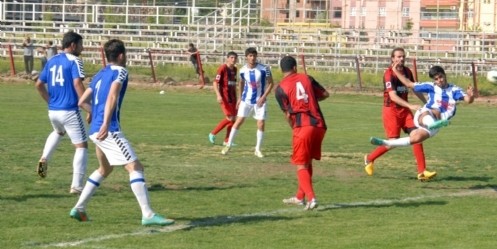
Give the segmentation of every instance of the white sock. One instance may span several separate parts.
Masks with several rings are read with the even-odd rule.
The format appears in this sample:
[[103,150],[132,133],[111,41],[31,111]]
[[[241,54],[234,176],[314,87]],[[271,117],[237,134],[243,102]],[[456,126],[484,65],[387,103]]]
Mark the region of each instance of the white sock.
[[63,136],[59,135],[56,131],[52,131],[47,138],[42,154],[41,158],[43,158],[47,160],[47,161],[50,160],[51,157],[53,153],[57,147]]
[[130,185],[133,192],[140,206],[142,212],[142,216],[146,218],[151,218],[154,214],[150,206],[150,202],[147,188],[146,188],[144,176],[143,171],[134,171],[130,173]]
[[95,170],[89,177],[85,185],[77,203],[76,204],[74,208],[78,209],[79,210],[85,210],[88,202],[97,189],[100,185],[100,184],[105,178],[97,171],[99,170]]
[[401,138],[388,140],[384,140],[384,144],[388,146],[395,147],[400,147],[412,145],[410,143],[410,137],[405,137]]
[[232,128],[229,136],[228,143],[229,146],[232,146],[234,140],[237,135],[238,131],[238,129],[236,129]]
[[88,157],[87,148],[76,148],[73,161],[73,177],[72,181],[71,188],[81,189],[83,188],[83,184],[85,173],[86,173]]
[[256,137],[257,137],[255,150],[258,151],[260,151],[260,149],[263,139],[264,135],[264,131],[258,130],[257,129]]

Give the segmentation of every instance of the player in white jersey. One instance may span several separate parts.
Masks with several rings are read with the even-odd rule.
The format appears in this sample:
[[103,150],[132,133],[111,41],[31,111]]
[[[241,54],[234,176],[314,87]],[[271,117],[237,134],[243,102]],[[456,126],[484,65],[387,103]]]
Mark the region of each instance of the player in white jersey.
[[78,106],[78,100],[83,94],[85,90],[83,83],[84,77],[83,63],[78,57],[83,49],[82,36],[71,31],[64,34],[62,42],[63,52],[51,58],[46,65],[40,74],[35,86],[41,96],[48,104],[48,113],[50,121],[54,129],[47,139],[41,157],[37,166],[37,172],[39,176],[46,177],[48,162],[63,136],[67,133],[76,149],[73,160],[73,176],[70,193],[75,194],[79,194],[83,187],[83,181],[87,166],[87,138],[88,140],[83,119]]
[[273,87],[273,81],[271,72],[269,67],[257,62],[257,52],[255,48],[251,47],[246,49],[245,54],[247,63],[240,70],[240,78],[239,85],[242,90],[240,91],[241,95],[238,101],[238,110],[236,120],[231,130],[227,144],[221,151],[222,154],[227,154],[231,148],[234,140],[238,132],[246,117],[253,113],[253,118],[257,120],[256,146],[255,147],[254,155],[261,158],[265,156],[261,153],[261,146],[264,134],[266,113],[266,100],[267,96],[271,91]]
[[144,167],[138,159],[133,149],[121,130],[120,123],[120,111],[128,83],[128,73],[126,69],[126,50],[123,42],[115,38],[106,42],[104,46],[105,55],[109,64],[96,75],[79,101],[79,106],[91,113],[92,117],[90,128],[90,138],[96,145],[96,152],[99,168],[90,175],[77,203],[70,212],[70,217],[80,221],[87,221],[86,208],[88,202],[104,179],[110,175],[113,170],[113,166],[119,166],[123,165],[129,174],[130,185],[142,211],[142,225],[168,225],[173,224],[175,220],[167,219],[160,215],[154,213],[150,206],[149,195],[145,184]]
[[408,137],[390,140],[385,140],[373,137],[369,141],[375,145],[384,145],[393,147],[406,146],[413,144],[419,143],[437,134],[440,127],[447,126],[450,120],[456,113],[456,102],[461,101],[471,104],[474,100],[473,86],[468,86],[466,94],[460,87],[448,83],[444,69],[439,66],[433,66],[429,72],[429,77],[435,81],[433,82],[415,83],[406,78],[402,73],[398,71],[394,65],[394,72],[403,84],[417,92],[427,93],[428,98],[426,104],[420,109],[416,111],[414,118],[414,122],[417,128],[416,130],[412,131]]

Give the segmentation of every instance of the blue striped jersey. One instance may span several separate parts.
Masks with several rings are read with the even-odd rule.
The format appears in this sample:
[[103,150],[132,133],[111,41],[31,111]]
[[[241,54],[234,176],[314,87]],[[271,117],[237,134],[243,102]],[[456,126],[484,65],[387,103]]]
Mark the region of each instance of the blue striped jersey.
[[121,84],[121,88],[118,97],[116,106],[112,114],[108,131],[113,132],[120,131],[120,112],[121,106],[126,90],[128,82],[128,72],[126,68],[114,65],[108,65],[99,71],[93,78],[89,86],[92,90],[92,121],[90,127],[90,134],[92,134],[99,131],[104,119],[105,108],[108,95],[113,84]]
[[466,93],[459,87],[449,83],[447,87],[443,89],[438,86],[432,82],[424,82],[422,83],[415,83],[413,90],[419,92],[427,93],[428,95],[427,103],[425,105],[426,108],[433,109],[440,111],[441,119],[449,119],[453,117],[456,113],[456,102],[463,100],[466,95]]
[[73,83],[75,79],[79,78],[84,79],[85,76],[82,61],[77,57],[69,53],[60,53],[51,58],[40,73],[39,78],[43,83],[47,85],[47,90],[49,95],[48,108],[50,110],[78,110],[78,96]]
[[263,95],[267,86],[267,78],[271,77],[271,73],[270,68],[258,62],[254,68],[250,68],[245,65],[240,69],[240,79],[244,81],[244,87],[242,91],[242,96],[241,101],[251,104],[256,104],[257,100]]

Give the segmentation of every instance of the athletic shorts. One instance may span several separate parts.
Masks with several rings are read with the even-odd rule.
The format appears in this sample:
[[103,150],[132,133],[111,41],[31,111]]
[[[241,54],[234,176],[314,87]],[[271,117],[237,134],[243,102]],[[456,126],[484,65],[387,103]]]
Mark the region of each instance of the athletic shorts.
[[237,114],[236,103],[226,103],[222,102],[221,104],[221,108],[225,116],[236,116]]
[[49,110],[48,113],[49,119],[51,123],[54,130],[59,133],[67,133],[68,136],[73,144],[79,144],[85,142],[87,142],[88,138],[85,127],[83,119],[79,110],[68,111],[62,110]]
[[105,155],[111,166],[119,166],[128,164],[137,160],[137,157],[133,149],[126,138],[122,132],[109,132],[107,138],[102,141],[96,139],[97,133],[90,135],[90,139],[102,150]]
[[321,156],[321,146],[327,129],[317,127],[309,126],[305,126],[303,127],[298,127],[293,129],[293,139],[292,143],[293,151],[291,158],[292,164],[297,165],[303,165],[310,164],[313,159],[320,160]]
[[400,132],[402,129],[405,133],[409,133],[412,130],[416,129],[416,125],[414,124],[413,115],[410,109],[406,108],[387,107],[383,107],[382,115],[384,128],[387,138],[400,138]]
[[247,117],[252,113],[253,118],[257,120],[265,120],[266,116],[266,103],[265,103],[260,107],[257,106],[257,104],[250,104],[243,101],[241,101],[239,107],[237,114],[238,117],[242,117],[246,118]]
[[424,130],[425,131],[429,133],[430,137],[434,137],[439,131],[439,129],[433,129],[431,130],[424,127],[419,124],[419,118],[421,114],[425,112],[429,112],[431,116],[431,110],[423,107],[422,109],[418,109],[415,114],[414,117],[414,122],[418,129]]

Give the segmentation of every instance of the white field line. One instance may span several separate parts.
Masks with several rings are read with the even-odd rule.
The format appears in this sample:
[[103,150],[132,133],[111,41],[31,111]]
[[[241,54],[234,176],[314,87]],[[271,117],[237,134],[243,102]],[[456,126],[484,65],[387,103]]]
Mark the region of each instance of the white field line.
[[[114,234],[74,241],[62,242],[38,245],[37,246],[45,248],[50,247],[69,247],[76,246],[92,242],[96,242],[113,239],[117,239],[125,237],[140,236],[148,235],[158,233],[168,233],[180,230],[192,229],[198,227],[218,225],[233,223],[241,220],[253,218],[268,217],[279,214],[304,211],[301,209],[292,208],[280,209],[275,211],[247,214],[243,214],[236,216],[223,216],[206,218],[201,221],[191,222],[187,224],[177,224],[170,226],[154,228],[146,228],[140,231],[130,233]],[[459,197],[490,194],[496,194],[497,190],[493,189],[479,189],[460,192],[432,195],[425,195],[414,197],[409,197],[401,199],[380,199],[362,202],[341,203],[322,205],[321,204],[317,210],[337,209],[350,207],[373,206],[383,206],[401,203],[413,202],[425,199],[433,199],[445,197]]]

